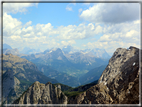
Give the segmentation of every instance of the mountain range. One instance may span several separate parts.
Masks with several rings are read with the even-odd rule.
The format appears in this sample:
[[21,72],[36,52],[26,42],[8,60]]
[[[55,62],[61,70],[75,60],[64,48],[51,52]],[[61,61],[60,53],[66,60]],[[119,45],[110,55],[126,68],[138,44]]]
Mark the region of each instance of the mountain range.
[[[98,49],[90,50],[92,49],[81,50],[77,50],[72,47],[73,46],[67,46],[60,49],[61,48],[56,48],[48,49],[43,52],[36,53],[30,54],[24,54],[33,50],[30,48],[25,48],[22,50],[26,52],[22,53],[20,53],[18,49],[13,49],[9,48],[9,49],[2,47],[4,48],[3,51],[4,54],[8,54],[10,53],[14,55],[16,55],[22,58],[24,58],[34,63],[42,73],[43,69],[44,70],[43,74],[47,76],[48,77],[58,80],[60,83],[74,87],[84,84],[92,82],[94,77],[90,77],[93,79],[89,81],[85,79],[79,79],[84,75],[86,79],[87,78],[90,78],[89,75],[85,75],[88,72],[96,67],[105,66],[108,64],[108,58],[110,57],[106,52],[106,51],[102,49]],[[99,68],[101,69],[100,72],[96,73],[96,79],[99,79],[99,77],[103,71],[104,69]],[[106,57],[102,58],[106,53],[107,59]],[[95,55],[99,54],[102,56],[97,56]],[[103,52],[102,53],[102,54],[99,53]],[[74,81],[71,81],[72,80]]]
[[3,45],[3,49],[11,49],[13,48],[9,45],[5,43]]
[[28,55],[22,56],[21,57],[33,62],[34,63],[39,63],[45,65],[51,66],[54,69],[60,72],[66,73],[72,76],[76,77],[80,76],[84,74],[90,70],[96,67],[98,67],[102,65],[106,65],[108,63],[108,59],[104,59],[93,56],[87,55],[88,54],[84,54],[81,52],[77,52],[69,54],[65,54],[60,48],[54,48],[54,49],[39,53],[35,54]]
[[[28,54],[23,54],[18,51],[18,49],[12,49],[7,44],[6,46],[2,45],[8,48],[3,48],[3,68],[2,72],[3,82],[3,103],[9,103],[20,104],[28,104],[26,103],[35,104],[54,104],[58,103],[65,104],[69,103],[70,104],[103,104],[110,103],[108,104],[127,103],[138,103],[138,95],[139,91],[138,87],[139,81],[138,82],[139,74],[139,49],[131,46],[129,49],[122,48],[118,48],[110,59],[105,50],[101,49],[96,49],[76,50],[70,46],[65,47],[61,48],[63,49],[57,48],[48,49],[43,52]],[[49,92],[45,93],[45,90]],[[28,101],[26,100],[31,99]]]
[[13,104],[64,104],[139,104],[139,96],[140,98],[139,91],[139,75],[140,71],[139,62],[139,51],[142,52],[137,48],[132,46],[128,49],[122,48],[118,48],[110,59],[108,64],[97,82],[94,81],[94,83],[82,86],[72,89],[73,88],[68,88],[68,90],[66,90],[62,91],[61,86],[60,84],[56,85],[50,83],[42,84],[38,82],[36,82],[32,85],[16,100],[15,100]]

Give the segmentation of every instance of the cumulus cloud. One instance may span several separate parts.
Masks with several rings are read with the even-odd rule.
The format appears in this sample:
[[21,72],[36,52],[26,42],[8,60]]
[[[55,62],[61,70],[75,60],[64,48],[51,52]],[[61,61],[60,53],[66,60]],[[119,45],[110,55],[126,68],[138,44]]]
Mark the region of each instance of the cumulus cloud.
[[140,4],[138,3],[108,3],[102,4],[104,3],[98,3],[98,4],[91,7],[90,8],[83,11],[82,12],[80,15],[80,18],[94,23],[102,22],[107,23],[112,23],[112,24],[125,22],[129,21],[128,22],[136,20],[138,20],[140,15]]
[[75,44],[76,44],[75,40],[70,40],[68,41],[61,41],[61,44],[64,46]]
[[12,13],[16,14],[18,12],[25,12],[28,10],[25,8],[33,6],[37,6],[39,4],[37,3],[3,3],[3,9],[4,13]]
[[[60,26],[56,28],[53,27],[51,23],[43,24],[38,24],[33,26],[31,25],[32,21],[27,22],[25,25],[22,25],[22,22],[17,19],[16,19],[5,13],[4,12],[3,29],[3,33],[4,41],[8,42],[12,44],[11,47],[17,46],[17,44],[22,47],[28,46],[35,47],[35,45],[37,45],[36,47],[43,47],[43,46],[47,48],[57,47],[65,45],[69,45],[76,44],[76,40],[82,40],[84,39],[93,37],[94,38],[99,34],[103,35],[97,40],[94,40],[97,42],[90,42],[87,44],[83,44],[83,46],[90,48],[97,48],[95,47],[101,48],[105,48],[110,54],[110,52],[114,52],[116,48],[121,47],[126,47],[126,48],[132,45],[133,46],[139,47],[140,39],[140,20],[136,20],[128,23],[118,23],[110,25],[105,25],[101,26],[100,24],[96,24],[90,23],[88,24],[82,23],[77,26],[76,25]],[[60,43],[58,42],[61,41]]]
[[4,13],[3,18],[3,36],[11,36],[13,33],[13,35],[17,35],[21,33],[20,27],[21,29],[22,26],[21,25],[22,23],[18,20],[16,18],[12,18],[11,15],[6,15],[8,14]]
[[106,49],[107,52],[111,54],[112,53],[118,48],[121,47],[127,48],[131,46],[134,46],[140,48],[140,20],[135,20],[137,21],[133,21],[129,23],[125,23],[110,25],[111,26],[104,25],[102,28],[103,35],[96,41],[94,42],[88,42],[87,45],[83,44],[85,47],[92,48],[102,48]]
[[23,27],[27,27],[31,25],[32,23],[32,21],[30,21],[26,23]]
[[87,25],[82,23],[77,26],[75,25],[69,25],[65,27],[63,26],[61,26],[58,28],[57,29],[59,33],[59,38],[66,39],[83,39],[87,38],[92,37],[100,33],[102,33],[102,27],[98,25],[98,26],[93,25],[95,24],[90,23]]

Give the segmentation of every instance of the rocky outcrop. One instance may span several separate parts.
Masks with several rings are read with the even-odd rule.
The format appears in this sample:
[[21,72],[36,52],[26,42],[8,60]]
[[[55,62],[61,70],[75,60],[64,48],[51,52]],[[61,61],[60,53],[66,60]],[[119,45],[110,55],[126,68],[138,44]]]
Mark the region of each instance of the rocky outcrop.
[[[77,96],[72,96],[67,98],[67,96],[61,90],[62,86],[58,84],[54,85],[50,83],[43,84],[38,82],[36,82],[29,87],[27,91],[25,91],[15,102],[14,100],[14,104],[68,104],[118,104],[139,104],[139,75],[140,71],[139,64],[139,49],[134,47],[130,47],[129,49],[119,48],[115,51],[113,55],[109,61],[109,63],[103,72],[98,82],[98,84],[93,86],[86,90],[87,91],[82,90],[81,94],[77,94]],[[15,84],[19,84],[18,80]]]
[[69,99],[69,103],[72,104],[139,104],[139,71],[140,73],[139,64],[139,49],[134,47],[130,47],[129,49],[119,48],[115,51],[112,57],[109,61],[109,63],[105,70],[103,72],[98,82],[98,84],[92,87],[83,93],[79,95],[74,98]]
[[36,65],[31,62],[30,62],[27,60],[19,57],[15,55],[9,54],[5,54],[7,55],[3,55],[3,65],[2,76],[3,82],[2,80],[2,85],[3,91],[2,89],[3,97],[3,103],[7,103],[9,104],[11,103],[19,97],[30,85],[36,81],[38,81],[42,83],[46,83],[50,81],[52,83],[59,83],[55,80],[47,77],[37,69]]
[[67,98],[61,90],[60,88],[62,87],[58,85],[58,87],[57,87],[49,82],[45,84],[40,83],[37,81],[29,87],[21,96],[20,98],[15,101],[14,100],[14,104],[67,104]]

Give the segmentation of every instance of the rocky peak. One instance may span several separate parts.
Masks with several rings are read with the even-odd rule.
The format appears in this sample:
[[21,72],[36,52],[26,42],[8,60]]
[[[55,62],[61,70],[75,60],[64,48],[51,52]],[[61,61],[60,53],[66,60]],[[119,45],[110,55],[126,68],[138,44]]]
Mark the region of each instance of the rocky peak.
[[15,101],[14,100],[14,104],[67,104],[67,98],[61,90],[62,89],[57,88],[56,86],[49,82],[45,84],[40,83],[37,81],[31,85],[22,95],[20,98]]
[[98,82],[98,84],[92,87],[83,93],[75,97],[75,99],[69,99],[69,103],[72,104],[95,104],[139,104],[139,71],[140,73],[139,64],[139,49],[131,46],[129,49],[119,48],[115,51],[113,55],[109,61],[109,63],[105,70],[103,72]]
[[[99,80],[99,84],[100,83],[103,81],[107,82],[107,81],[111,80],[117,76],[115,75],[118,75],[122,73],[126,74],[126,75],[131,72],[131,69],[131,68],[136,67],[140,66],[139,65],[139,49],[131,46],[129,49],[122,48],[118,48],[114,53],[110,60],[109,59],[109,63],[108,66],[107,66]],[[128,72],[129,71],[125,69],[129,69],[130,71]]]

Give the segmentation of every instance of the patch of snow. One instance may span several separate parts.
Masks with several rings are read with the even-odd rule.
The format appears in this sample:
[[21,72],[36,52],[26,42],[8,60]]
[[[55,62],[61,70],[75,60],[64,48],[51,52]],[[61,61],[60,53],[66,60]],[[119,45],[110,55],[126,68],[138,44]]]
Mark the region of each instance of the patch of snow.
[[74,52],[70,51],[69,54],[72,54]]
[[135,63],[135,61],[133,64],[134,67]]
[[130,91],[127,92],[130,93]]
[[107,90],[110,90],[108,88],[107,86]]
[[91,64],[93,63],[89,62],[91,66]]
[[49,53],[51,53],[53,51],[51,50]]
[[81,51],[82,54],[87,54],[89,52],[83,52]]
[[104,85],[108,84],[106,83],[105,81]]
[[61,60],[62,60],[62,57],[60,56],[56,59]]
[[52,51],[56,51],[57,49],[58,48],[54,48],[53,50],[52,48]]

